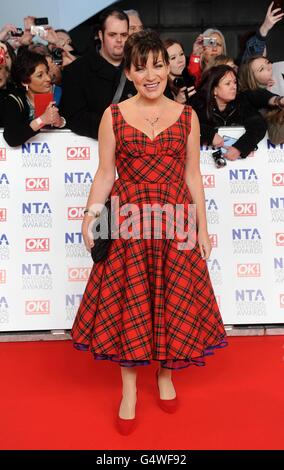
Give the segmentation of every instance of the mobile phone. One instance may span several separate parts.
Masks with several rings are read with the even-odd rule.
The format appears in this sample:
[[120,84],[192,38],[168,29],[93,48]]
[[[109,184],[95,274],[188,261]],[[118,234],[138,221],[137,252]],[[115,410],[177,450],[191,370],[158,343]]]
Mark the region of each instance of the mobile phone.
[[[278,9],[276,8],[280,8],[283,12],[283,0],[274,0],[273,5],[273,10]],[[279,12],[278,12],[279,14],[281,13]]]
[[33,36],[35,36],[36,35],[42,37],[40,38],[45,38],[47,36],[47,32],[44,27],[45,26],[38,26],[32,25],[30,31]]
[[[223,138],[224,139],[224,143],[225,145],[230,147],[231,146],[239,139],[232,137],[224,135]],[[223,147],[221,149],[223,154],[227,152],[227,149]]]
[[34,23],[36,26],[47,25],[49,24],[48,19],[47,17],[42,17],[40,18],[36,18],[34,19]]

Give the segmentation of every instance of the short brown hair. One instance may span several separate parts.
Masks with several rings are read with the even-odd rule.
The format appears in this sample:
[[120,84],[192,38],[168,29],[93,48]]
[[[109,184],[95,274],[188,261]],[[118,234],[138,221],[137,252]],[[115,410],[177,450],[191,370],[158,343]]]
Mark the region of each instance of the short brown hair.
[[128,38],[125,44],[124,49],[125,66],[126,70],[130,70],[132,63],[136,66],[140,65],[145,66],[148,58],[149,53],[152,52],[154,57],[154,61],[157,61],[159,55],[161,52],[163,61],[167,66],[169,63],[169,58],[167,50],[164,46],[162,41],[157,33],[153,31],[145,30],[133,34]]

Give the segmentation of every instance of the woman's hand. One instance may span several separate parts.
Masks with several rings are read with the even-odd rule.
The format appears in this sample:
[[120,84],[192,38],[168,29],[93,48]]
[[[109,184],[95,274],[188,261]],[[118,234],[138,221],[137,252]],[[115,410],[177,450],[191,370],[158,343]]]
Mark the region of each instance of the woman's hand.
[[227,150],[227,152],[222,155],[227,159],[232,161],[237,160],[240,156],[241,155],[239,150],[235,147],[231,146],[225,146],[224,144],[224,148],[228,149]]
[[60,118],[60,117],[58,109],[55,105],[55,104],[54,100],[53,102],[50,102],[45,111],[40,117],[46,126],[47,125],[54,125],[56,121],[57,123]]
[[281,8],[273,8],[274,2],[272,2],[269,6],[264,21],[259,30],[261,35],[264,37],[266,37],[268,33],[273,27],[276,23],[277,23],[284,17],[284,13],[281,10]]
[[67,52],[64,48],[63,51],[63,56],[62,54],[63,59],[62,66],[65,67],[65,66],[70,64],[71,63],[75,60],[76,60],[76,57],[68,51]]
[[214,137],[212,142],[212,146],[217,147],[217,148],[224,147],[224,141],[223,137],[221,137],[217,132]]
[[203,35],[199,35],[196,39],[193,45],[193,49],[192,51],[193,55],[195,55],[200,56],[203,52],[204,49],[203,44]]
[[81,229],[85,246],[88,252],[90,252],[92,247],[94,246],[94,241],[92,237],[92,232],[91,228],[93,223],[94,223],[94,217],[88,216],[90,215],[85,215],[82,223],[82,227]]
[[181,87],[176,95],[174,95],[174,97],[175,101],[181,104],[185,104],[187,99],[185,94],[186,88],[187,87]]
[[5,41],[10,38],[10,33],[12,32],[16,33],[17,31],[17,30],[16,26],[10,23],[6,23],[0,31],[0,41]]
[[57,128],[59,128],[64,127],[66,123],[65,119],[58,114],[58,116],[54,122],[53,121],[53,126]]
[[[174,96],[175,101],[181,104],[186,104],[187,98],[189,98],[195,94],[196,92],[195,87],[193,86],[187,88],[185,87],[180,88],[178,93],[175,95]],[[188,91],[187,92],[187,93],[184,92]]]
[[212,248],[211,244],[207,230],[199,230],[198,233],[198,242],[202,258],[206,260],[210,257],[210,255]]

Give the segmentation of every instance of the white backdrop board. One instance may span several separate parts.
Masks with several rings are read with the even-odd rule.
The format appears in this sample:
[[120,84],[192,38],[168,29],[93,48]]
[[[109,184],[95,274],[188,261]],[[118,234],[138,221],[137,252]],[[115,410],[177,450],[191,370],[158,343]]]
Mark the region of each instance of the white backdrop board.
[[[80,230],[82,217],[91,182],[98,165],[97,142],[65,130],[41,133],[22,146],[14,149],[7,146],[0,132],[0,331],[27,331],[71,328],[91,267],[91,259],[84,246]],[[251,158],[230,162],[224,169],[215,169],[211,155],[211,149],[201,149],[201,166],[207,202],[207,210],[210,236],[214,247],[208,265],[215,292],[225,324],[261,324],[284,323],[284,165],[284,151],[280,146],[274,147],[265,138]]]

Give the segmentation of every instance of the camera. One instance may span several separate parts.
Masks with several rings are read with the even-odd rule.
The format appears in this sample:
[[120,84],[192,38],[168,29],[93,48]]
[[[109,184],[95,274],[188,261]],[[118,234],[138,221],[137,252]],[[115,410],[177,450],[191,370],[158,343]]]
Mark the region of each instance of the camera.
[[[178,77],[174,78],[173,83],[174,87],[178,88],[182,88],[184,87],[188,88],[194,86],[195,84],[195,76],[193,76],[187,73],[184,73],[184,74]],[[187,101],[189,98],[188,94],[188,90],[187,89],[184,91],[186,99]]]
[[52,59],[54,63],[58,65],[62,65],[63,61],[62,53],[62,49],[60,48],[54,48],[52,51]]
[[174,86],[178,88],[187,87],[187,88],[195,85],[195,76],[191,75],[188,74],[188,73],[175,78],[174,77],[173,84]]
[[217,149],[219,150],[213,152],[212,154],[213,160],[214,158],[215,165],[217,168],[221,168],[227,165],[226,159],[224,157],[221,149]]
[[204,37],[203,40],[203,46],[207,46],[216,47],[217,43],[217,39],[216,38],[208,37]]
[[49,24],[48,19],[47,17],[43,17],[39,18],[35,18],[34,21],[34,25],[39,26],[43,25],[47,25]]
[[10,33],[11,37],[19,37],[23,36],[24,32],[22,29],[23,28],[16,28],[16,32],[11,31]]

